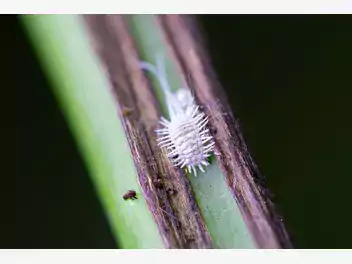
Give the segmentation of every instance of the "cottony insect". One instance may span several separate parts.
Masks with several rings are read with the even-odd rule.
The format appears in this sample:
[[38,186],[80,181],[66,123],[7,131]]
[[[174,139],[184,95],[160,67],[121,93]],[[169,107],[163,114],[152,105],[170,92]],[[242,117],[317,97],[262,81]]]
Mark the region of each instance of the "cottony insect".
[[189,90],[181,88],[174,94],[171,90],[167,80],[163,59],[158,55],[156,67],[148,62],[141,62],[140,67],[145,70],[152,72],[159,81],[164,93],[168,109],[170,120],[162,117],[159,123],[164,127],[156,130],[158,144],[162,149],[166,149],[168,158],[173,162],[174,166],[179,166],[186,169],[189,173],[193,172],[196,177],[197,173],[197,167],[204,173],[204,167],[209,166],[208,158],[214,150],[214,143],[213,138],[206,127],[208,122],[208,117],[202,112],[196,104],[193,96]]

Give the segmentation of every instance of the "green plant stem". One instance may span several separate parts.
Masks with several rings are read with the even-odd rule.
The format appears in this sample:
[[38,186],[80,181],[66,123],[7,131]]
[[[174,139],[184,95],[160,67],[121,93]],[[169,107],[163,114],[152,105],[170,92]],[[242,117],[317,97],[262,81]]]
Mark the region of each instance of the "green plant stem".
[[[53,89],[66,116],[69,125],[76,139],[81,152],[105,209],[111,226],[116,239],[122,248],[162,248],[163,244],[155,224],[147,207],[138,182],[136,172],[121,122],[118,117],[117,106],[110,91],[110,84],[106,78],[99,61],[92,49],[84,26],[80,17],[73,15],[24,15],[22,19],[34,46],[43,68],[51,81]],[[132,201],[121,198],[129,189],[137,190],[138,200]]]

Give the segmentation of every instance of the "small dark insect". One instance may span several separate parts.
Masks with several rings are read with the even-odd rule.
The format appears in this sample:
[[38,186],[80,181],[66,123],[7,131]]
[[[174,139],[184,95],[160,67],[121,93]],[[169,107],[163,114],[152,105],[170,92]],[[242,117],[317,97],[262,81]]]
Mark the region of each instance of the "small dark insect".
[[159,178],[155,179],[154,178],[153,182],[156,187],[156,188],[161,189],[163,187],[163,183],[161,179]]
[[173,188],[169,186],[166,188],[166,192],[167,192],[171,195],[173,195],[177,193],[177,191]]
[[122,107],[121,112],[123,116],[127,116],[131,115],[133,110],[130,108],[126,107]]
[[136,191],[132,190],[128,190],[123,196],[123,199],[126,200],[130,199],[133,200],[138,199],[136,196]]

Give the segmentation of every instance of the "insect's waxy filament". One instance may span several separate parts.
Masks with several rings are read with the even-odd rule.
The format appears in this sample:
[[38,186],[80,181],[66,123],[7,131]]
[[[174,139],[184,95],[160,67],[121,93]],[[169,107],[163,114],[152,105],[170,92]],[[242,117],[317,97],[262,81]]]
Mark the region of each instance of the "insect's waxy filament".
[[158,144],[161,148],[166,149],[168,158],[173,162],[174,166],[185,167],[188,172],[193,172],[196,177],[196,166],[203,172],[205,167],[209,165],[207,159],[211,154],[214,149],[214,142],[212,137],[206,127],[208,123],[208,117],[203,113],[199,111],[199,107],[195,103],[192,94],[187,89],[182,89],[175,93],[172,93],[167,82],[161,58],[158,56],[157,64],[157,68],[147,62],[141,62],[141,68],[153,72],[158,79],[164,92],[166,101],[168,108],[170,118],[170,122],[162,116],[160,122],[163,128],[156,130]]

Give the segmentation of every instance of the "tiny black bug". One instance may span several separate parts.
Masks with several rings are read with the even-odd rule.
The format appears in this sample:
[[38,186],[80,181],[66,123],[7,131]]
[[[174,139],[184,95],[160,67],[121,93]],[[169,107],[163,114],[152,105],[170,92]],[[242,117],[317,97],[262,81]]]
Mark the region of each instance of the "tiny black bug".
[[133,110],[131,108],[123,107],[121,111],[123,116],[127,116],[131,115]]
[[130,199],[133,200],[138,199],[136,196],[136,191],[132,190],[128,190],[123,196],[123,199],[126,200]]

